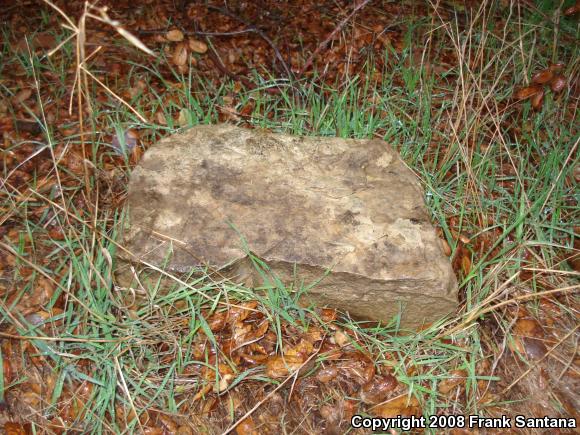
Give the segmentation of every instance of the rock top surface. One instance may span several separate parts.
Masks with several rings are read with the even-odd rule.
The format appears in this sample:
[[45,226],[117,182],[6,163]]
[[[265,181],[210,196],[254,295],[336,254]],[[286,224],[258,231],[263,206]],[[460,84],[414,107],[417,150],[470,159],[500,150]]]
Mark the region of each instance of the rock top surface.
[[[419,182],[388,144],[380,140],[357,140],[321,137],[297,137],[244,129],[224,124],[197,127],[166,138],[151,147],[131,175],[128,197],[128,218],[125,224],[122,243],[133,255],[121,254],[117,275],[121,285],[131,285],[126,263],[144,261],[177,272],[189,272],[195,267],[209,265],[238,280],[257,285],[261,283],[244,250],[240,236],[232,226],[245,238],[251,251],[264,260],[283,281],[308,284],[320,278],[328,268],[332,271],[304,297],[304,301],[346,310],[356,318],[388,322],[403,307],[402,326],[414,328],[453,312],[457,305],[457,284],[448,259],[444,255],[425,207]],[[168,248],[173,250],[168,263]]]

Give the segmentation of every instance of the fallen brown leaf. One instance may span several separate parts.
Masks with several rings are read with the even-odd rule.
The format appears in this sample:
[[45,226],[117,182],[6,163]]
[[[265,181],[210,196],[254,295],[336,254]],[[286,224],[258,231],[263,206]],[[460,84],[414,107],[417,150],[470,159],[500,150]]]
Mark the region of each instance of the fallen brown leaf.
[[299,369],[304,361],[304,359],[297,355],[289,355],[284,357],[279,355],[271,356],[266,363],[266,376],[273,378],[280,378],[285,377],[289,374]]
[[464,255],[461,260],[461,266],[462,270],[465,275],[468,275],[471,269],[471,260],[469,257],[469,255]]
[[572,6],[571,6],[566,9],[565,8],[564,15],[567,16],[571,16],[577,14],[579,11],[580,13],[580,1],[576,1],[576,3]]
[[11,422],[7,422],[5,423],[4,424],[4,433],[7,435],[26,435],[29,433],[25,426],[19,423]]
[[120,138],[119,135],[114,135],[112,139],[111,146],[118,154],[122,155],[126,155],[130,153],[138,146],[139,138],[139,134],[136,130],[132,129],[127,129]]
[[327,383],[336,378],[338,374],[338,370],[337,368],[333,366],[329,366],[321,369],[317,372],[316,376],[319,381],[323,383]]
[[419,402],[414,396],[408,397],[407,395],[403,395],[387,402],[372,409],[371,413],[376,416],[384,418],[393,418],[399,416],[403,416],[408,417],[413,415],[417,416],[421,414],[421,408]]
[[193,39],[189,39],[189,48],[192,52],[200,54],[205,54],[203,53],[207,52],[208,48],[207,44],[201,41]]
[[360,397],[363,402],[367,404],[376,404],[385,400],[389,393],[390,393],[398,386],[398,382],[394,376],[388,374],[383,376],[376,376],[369,382],[363,385],[360,392]]
[[539,110],[542,108],[544,96],[544,92],[543,90],[533,96],[531,102],[531,104],[534,110]]
[[162,125],[166,126],[167,124],[167,120],[162,110],[160,110],[156,112],[156,119],[159,124]]
[[438,389],[439,392],[444,395],[448,395],[451,392],[455,392],[456,388],[464,385],[466,381],[467,373],[465,370],[453,370],[450,377],[439,382]]
[[543,338],[544,334],[542,326],[534,319],[529,319],[524,318],[517,320],[513,328],[513,333],[517,335],[530,337]]
[[350,341],[349,336],[342,331],[341,330],[337,330],[334,335],[333,337],[334,341],[338,346],[343,347],[350,343]]
[[320,316],[322,321],[326,323],[328,323],[332,322],[336,320],[338,316],[338,314],[336,310],[331,308],[322,308],[321,311]]
[[445,255],[449,257],[450,256],[452,252],[451,248],[447,242],[447,241],[443,239],[439,239],[444,255]]
[[28,88],[24,88],[17,92],[12,99],[12,102],[17,105],[20,104],[32,96],[32,89]]
[[256,426],[254,421],[252,417],[248,416],[237,425],[236,430],[236,434],[239,435],[258,435],[258,431],[256,430]]
[[554,93],[558,93],[562,91],[566,86],[566,79],[562,75],[558,75],[553,78],[553,79],[550,84],[550,88]]
[[184,37],[184,35],[182,31],[178,29],[172,29],[167,32],[165,36],[167,40],[171,41],[172,42],[179,42],[183,41]]
[[538,72],[532,76],[532,82],[536,84],[544,84],[549,82],[554,76],[553,71],[549,68],[543,70]]
[[516,99],[520,100],[524,100],[530,98],[534,95],[538,93],[542,90],[541,86],[537,85],[531,85],[533,86],[528,86],[520,89],[517,91],[515,95]]
[[554,73],[559,73],[565,66],[565,64],[561,62],[558,62],[550,64],[549,69]]
[[172,58],[172,62],[177,66],[184,66],[187,64],[188,56],[188,50],[187,46],[184,42],[180,42],[174,47]]

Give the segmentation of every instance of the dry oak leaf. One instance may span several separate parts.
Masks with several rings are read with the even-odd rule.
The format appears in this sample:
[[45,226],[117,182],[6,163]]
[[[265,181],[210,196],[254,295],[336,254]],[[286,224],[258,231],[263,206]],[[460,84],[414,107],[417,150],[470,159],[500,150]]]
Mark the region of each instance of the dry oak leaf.
[[175,47],[173,51],[172,58],[172,62],[177,66],[184,66],[187,64],[188,56],[188,50],[187,45],[183,42],[179,42]]
[[179,113],[177,121],[177,123],[180,127],[184,127],[188,125],[189,125],[189,121],[190,117],[188,109],[182,108]]
[[370,411],[373,415],[384,418],[393,418],[399,416],[403,416],[408,417],[421,415],[422,411],[418,400],[414,396],[408,397],[406,394],[395,398],[376,407],[371,409]]
[[576,1],[576,2],[573,6],[569,7],[564,11],[564,15],[567,16],[571,16],[577,14],[579,11],[580,13],[580,1]]
[[518,319],[513,328],[513,332],[515,335],[533,337],[540,338],[544,338],[544,332],[542,327],[539,322],[534,319],[521,318],[523,319]]
[[166,126],[167,124],[167,120],[163,111],[160,110],[156,112],[156,119],[159,124],[162,125]]
[[252,417],[248,416],[237,425],[236,430],[236,434],[239,435],[258,435],[258,431],[256,430],[256,426]]
[[450,377],[441,381],[438,386],[438,390],[441,394],[446,395],[451,392],[456,390],[456,388],[465,384],[467,373],[465,370],[453,370]]
[[193,39],[189,39],[189,48],[192,52],[200,54],[203,54],[207,52],[208,48],[207,44],[201,41]]
[[184,37],[184,35],[182,31],[178,29],[171,29],[173,30],[169,30],[166,34],[165,37],[168,41],[175,42],[179,42],[183,41]]
[[531,102],[531,104],[534,110],[539,110],[542,108],[544,96],[544,92],[543,90],[533,96]]
[[276,355],[269,358],[266,364],[266,376],[273,378],[280,378],[285,377],[299,369],[303,365],[304,359],[297,355],[288,355],[284,356]]
[[28,431],[25,426],[19,423],[11,422],[7,422],[5,423],[4,424],[4,433],[7,435],[27,435]]
[[321,369],[317,372],[316,377],[319,381],[323,383],[327,383],[336,378],[337,377],[339,372],[337,368],[333,366],[329,366]]
[[338,313],[336,309],[330,308],[322,308],[321,311],[320,316],[322,321],[326,323],[328,323],[336,321],[338,317]]
[[533,83],[538,84],[544,84],[549,82],[554,76],[553,71],[549,68],[542,70],[533,75],[532,80]]
[[383,376],[376,376],[369,382],[363,385],[360,392],[360,397],[363,402],[367,404],[377,404],[385,400],[389,393],[390,393],[398,386],[398,382],[394,376],[388,374]]
[[443,251],[444,255],[448,257],[452,254],[452,250],[448,243],[445,239],[439,238],[440,244]]
[[336,344],[340,347],[343,347],[350,343],[350,341],[349,336],[342,331],[341,330],[337,330],[332,338]]
[[542,91],[542,87],[538,85],[532,85],[520,89],[516,92],[515,97],[520,100],[525,100],[532,97],[533,96]]
[[558,93],[562,91],[566,86],[566,78],[561,75],[556,75],[550,83],[550,87],[551,89],[554,93]]
[[111,142],[112,147],[117,153],[121,155],[125,155],[133,151],[137,146],[139,142],[139,134],[136,130],[132,129],[128,129],[122,134],[121,138],[119,134],[114,135]]
[[256,311],[256,307],[258,306],[258,301],[253,300],[245,302],[238,306],[233,307],[229,310],[229,314],[228,321],[230,324],[234,324],[239,321],[244,321],[251,313]]
[[24,88],[19,91],[13,96],[12,101],[16,105],[20,104],[32,96],[32,89],[30,88]]

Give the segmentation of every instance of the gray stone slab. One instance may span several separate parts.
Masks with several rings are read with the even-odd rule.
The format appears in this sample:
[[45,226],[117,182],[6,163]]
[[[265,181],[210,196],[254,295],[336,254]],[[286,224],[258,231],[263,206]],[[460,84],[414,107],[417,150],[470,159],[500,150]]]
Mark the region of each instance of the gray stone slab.
[[457,284],[448,259],[443,253],[423,201],[423,192],[417,179],[388,144],[380,140],[359,140],[319,137],[298,137],[245,129],[225,124],[196,127],[164,139],[150,148],[132,174],[128,191],[128,218],[124,226],[122,242],[133,255],[119,254],[116,278],[122,286],[134,285],[127,266],[145,261],[155,265],[165,264],[170,247],[173,253],[165,269],[183,274],[205,263],[238,281],[259,285],[261,280],[249,260],[233,225],[245,238],[251,251],[264,260],[283,281],[314,282],[330,267],[332,271],[304,297],[303,301],[347,311],[356,318],[388,322],[403,305],[402,326],[415,328],[449,314],[457,307]]

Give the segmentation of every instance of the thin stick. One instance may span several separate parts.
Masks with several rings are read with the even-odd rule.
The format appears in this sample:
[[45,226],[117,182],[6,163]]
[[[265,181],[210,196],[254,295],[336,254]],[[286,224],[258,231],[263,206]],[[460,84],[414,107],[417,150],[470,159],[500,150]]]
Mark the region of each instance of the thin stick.
[[248,89],[254,89],[255,85],[246,77],[237,75],[227,69],[223,62],[220,58],[218,53],[209,39],[210,38],[206,38],[207,44],[209,49],[207,53],[209,54],[210,58],[214,64],[223,74],[227,76],[231,79],[235,81],[239,81],[243,83]]
[[[221,13],[229,17],[238,21],[247,26],[246,30],[255,32],[263,39],[268,43],[274,52],[276,57],[284,69],[286,73],[288,78],[292,78],[293,75],[290,69],[284,60],[279,50],[272,40],[261,30],[244,19],[237,15],[230,12],[230,11],[213,6],[208,6],[208,10],[213,10]],[[371,0],[365,0],[365,3],[367,3]]]
[[136,409],[133,400],[131,396],[120,365],[117,356],[114,356],[114,362],[120,378],[122,388],[126,395],[129,402],[131,408],[134,414],[140,429],[141,429],[141,433],[145,433],[142,425],[140,419],[139,414]]
[[299,77],[303,75],[306,70],[311,66],[315,58],[335,35],[338,33],[355,14],[357,12],[367,5],[371,0],[364,0],[356,6],[353,10],[327,37],[324,41],[320,43],[316,49],[310,56],[298,74]]
[[124,337],[117,339],[88,339],[71,337],[53,336],[26,336],[1,332],[0,333],[0,337],[16,340],[22,340],[27,341],[31,340],[50,341],[68,342],[87,343],[117,343],[127,341],[134,337]]
[[[248,33],[256,33],[256,29],[252,27],[248,28],[234,31],[224,32],[210,32],[190,30],[191,31],[184,30],[180,31],[185,35],[204,36],[233,36]],[[136,32],[141,35],[160,34],[165,34],[170,30],[167,28],[163,29],[140,30]]]
[[135,114],[143,123],[147,124],[148,122],[141,114],[128,103],[110,89],[107,85],[102,82],[88,70],[84,66],[80,66],[84,73],[85,73],[98,83],[102,87],[111,95]]

